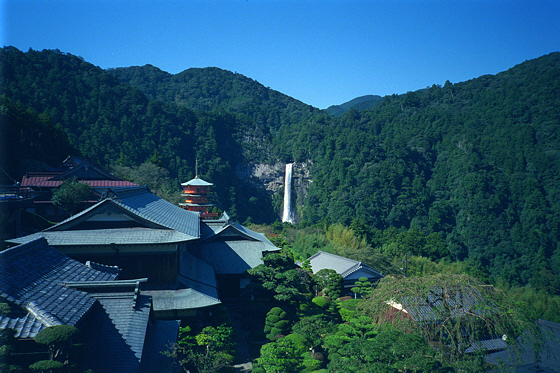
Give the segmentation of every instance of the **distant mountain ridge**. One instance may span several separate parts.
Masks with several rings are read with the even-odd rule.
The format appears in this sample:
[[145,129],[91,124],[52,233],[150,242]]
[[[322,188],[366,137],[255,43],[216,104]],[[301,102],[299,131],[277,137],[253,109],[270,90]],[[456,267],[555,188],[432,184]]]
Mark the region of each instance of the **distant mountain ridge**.
[[320,110],[279,92],[266,87],[254,80],[243,75],[215,67],[197,68],[191,68],[174,75],[165,72],[151,65],[140,67],[117,68],[108,70],[122,82],[138,88],[151,99],[174,104],[198,111],[207,111],[224,110],[249,117],[260,126],[262,125],[265,132],[270,131],[274,132],[283,124],[294,122],[318,113]]
[[[270,89],[249,78],[218,68],[189,69],[173,76],[153,66],[103,70],[76,56],[53,50],[22,52],[10,47],[0,50],[0,121],[9,127],[10,155],[37,157],[47,160],[58,158],[64,149],[78,148],[80,154],[107,169],[117,165],[134,167],[149,161],[168,170],[175,187],[194,176],[195,159],[199,160],[199,176],[215,184],[216,204],[240,221],[275,222],[282,205],[282,189],[265,190],[266,183],[282,184],[284,163],[296,161],[298,187],[295,193],[297,220],[310,225],[340,223],[347,226],[364,227],[375,234],[409,232],[419,239],[431,237],[430,251],[410,252],[433,259],[466,260],[488,276],[515,284],[528,284],[555,294],[560,292],[560,77],[560,53],[553,53],[522,63],[496,75],[487,75],[461,83],[449,83],[399,95],[385,96],[370,109],[357,109],[379,98],[354,99],[341,109],[354,108],[337,117]],[[390,247],[376,247],[372,240],[371,247],[397,257],[412,247],[429,247],[406,241]],[[25,151],[17,151],[19,144],[26,144]]]
[[364,95],[366,96],[361,96],[339,105],[333,105],[324,110],[334,116],[340,116],[352,108],[360,111],[363,110],[367,110],[371,109],[383,101],[383,97],[376,95]]

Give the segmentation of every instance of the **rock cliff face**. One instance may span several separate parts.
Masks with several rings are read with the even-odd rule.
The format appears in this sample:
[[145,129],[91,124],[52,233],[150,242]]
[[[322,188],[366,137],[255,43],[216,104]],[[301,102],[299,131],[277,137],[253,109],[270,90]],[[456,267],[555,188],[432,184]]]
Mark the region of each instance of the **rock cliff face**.
[[[236,167],[236,176],[240,179],[253,184],[264,189],[271,194],[274,200],[279,201],[283,199],[286,163],[277,162],[273,164],[258,163],[260,164],[241,164]],[[299,211],[308,193],[309,188],[312,182],[310,174],[311,160],[301,163],[294,163],[292,179],[293,180],[292,191],[293,194],[292,201],[296,201],[293,207],[296,215],[296,221],[299,221]],[[282,205],[278,207],[278,214],[281,214]]]

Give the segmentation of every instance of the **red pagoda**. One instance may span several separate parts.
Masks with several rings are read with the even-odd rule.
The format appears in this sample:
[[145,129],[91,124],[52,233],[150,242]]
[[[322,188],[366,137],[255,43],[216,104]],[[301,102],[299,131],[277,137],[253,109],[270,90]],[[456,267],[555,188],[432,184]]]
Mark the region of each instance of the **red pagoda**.
[[201,219],[216,218],[218,217],[218,213],[209,212],[210,209],[215,206],[211,201],[212,199],[212,193],[210,189],[213,184],[205,181],[195,176],[195,178],[191,180],[181,184],[183,188],[183,192],[181,195],[186,198],[184,203],[178,203],[181,207],[190,211],[199,212]]

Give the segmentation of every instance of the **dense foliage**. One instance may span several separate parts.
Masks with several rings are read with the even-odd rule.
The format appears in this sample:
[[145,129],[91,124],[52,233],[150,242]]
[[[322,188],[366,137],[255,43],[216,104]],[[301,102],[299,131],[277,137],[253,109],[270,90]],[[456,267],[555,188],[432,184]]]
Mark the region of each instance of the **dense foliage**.
[[207,326],[198,332],[194,331],[190,326],[186,326],[179,329],[178,341],[165,355],[174,358],[185,372],[211,373],[220,371],[233,363],[235,349],[234,334],[233,329],[225,324],[215,326]]
[[[431,275],[433,276],[387,277],[376,286],[361,284],[362,289],[369,287],[363,299],[317,297],[310,301],[309,297],[295,297],[279,300],[271,294],[267,297],[259,297],[259,301],[266,299],[270,308],[264,320],[264,329],[270,342],[263,345],[253,367],[253,372],[310,372],[319,370],[333,372],[479,372],[488,369],[478,348],[478,341],[501,337],[514,350],[517,345],[516,337],[522,333],[539,332],[524,310],[504,293],[467,275]],[[272,266],[282,256],[289,260],[289,251],[285,250],[281,253],[270,254],[275,260],[265,260],[265,266]],[[305,272],[310,280],[315,276],[310,272]],[[407,314],[399,310],[403,305],[407,308]],[[267,279],[263,277],[260,281],[263,286]],[[291,271],[286,266],[283,271]]]
[[[214,67],[208,68],[192,68],[175,75],[168,74],[151,65],[140,67],[117,68],[109,71],[122,81],[138,88],[153,100],[158,100],[199,111],[208,111],[225,110],[238,116],[243,122],[251,123],[251,128],[247,127],[245,135],[250,138],[248,142],[259,141],[270,142],[275,134],[281,126],[300,122],[302,118],[306,118],[313,114],[317,114],[319,110],[269,88],[243,75]],[[254,154],[258,160],[263,160],[264,154]]]
[[276,139],[280,154],[291,154],[296,161],[313,160],[313,182],[300,213],[304,224],[341,222],[348,227],[355,219],[368,229],[367,238],[373,245],[380,231],[394,227],[400,230],[414,229],[422,235],[437,233],[446,244],[435,255],[456,260],[471,259],[480,264],[495,278],[502,278],[513,284],[532,284],[556,293],[560,291],[556,279],[560,277],[560,252],[558,248],[560,229],[560,181],[559,122],[560,53],[555,53],[522,64],[495,76],[485,76],[463,83],[436,86],[404,95],[387,97],[372,110],[359,112],[352,109],[338,120],[324,115],[285,128]]
[[[217,205],[239,221],[271,222],[275,219],[271,195],[255,184],[237,176],[247,163],[308,162],[313,182],[298,207],[299,221],[308,226],[319,224],[328,234],[332,251],[371,263],[404,256],[408,254],[434,261],[460,261],[494,282],[502,281],[510,286],[529,286],[548,294],[560,294],[560,153],[559,149],[560,97],[560,52],[521,64],[494,76],[489,75],[461,83],[431,87],[402,95],[388,96],[370,110],[351,110],[337,118],[265,87],[242,75],[215,68],[191,69],[173,76],[150,66],[105,71],[71,55],[56,51],[21,51],[8,46],[0,51],[2,112],[10,137],[30,139],[52,138],[60,147],[45,150],[50,158],[74,145],[83,155],[107,168],[122,166],[132,175],[147,161],[168,170],[172,185],[193,178],[195,158],[199,158],[199,176],[215,183]],[[354,245],[342,246],[335,241],[350,225],[357,238]],[[314,252],[319,235],[299,239],[309,243],[305,257]],[[29,156],[42,149],[41,141],[22,140],[29,145]],[[23,156],[15,147],[10,154]],[[19,168],[14,177],[26,170]],[[30,130],[24,124],[30,118]]]
[[[234,217],[245,219],[250,215],[258,221],[270,221],[274,219],[270,196],[263,190],[236,178],[236,167],[252,154],[261,153],[266,144],[262,138],[247,139],[247,133],[253,124],[248,119],[225,112],[194,112],[182,106],[151,100],[137,88],[119,82],[115,76],[77,57],[54,50],[22,52],[12,47],[0,49],[0,85],[3,95],[2,126],[5,133],[19,142],[12,142],[0,165],[10,170],[10,176],[17,179],[26,171],[41,168],[20,162],[24,158],[43,159],[54,166],[77,148],[82,155],[108,169],[118,166],[135,168],[150,160],[157,160],[156,166],[165,166],[178,189],[179,183],[195,177],[195,158],[199,161],[199,176],[215,183],[216,203]],[[18,148],[20,142],[26,145]]]
[[63,182],[58,188],[53,191],[51,200],[54,206],[61,208],[69,214],[72,215],[84,209],[85,205],[84,203],[90,199],[93,192],[92,188],[87,184],[78,182],[74,179]]
[[353,108],[357,110],[365,110],[370,109],[374,107],[380,103],[383,99],[383,97],[375,95],[366,95],[351,100],[343,104],[339,105],[333,105],[324,110],[334,116],[340,116],[349,110]]

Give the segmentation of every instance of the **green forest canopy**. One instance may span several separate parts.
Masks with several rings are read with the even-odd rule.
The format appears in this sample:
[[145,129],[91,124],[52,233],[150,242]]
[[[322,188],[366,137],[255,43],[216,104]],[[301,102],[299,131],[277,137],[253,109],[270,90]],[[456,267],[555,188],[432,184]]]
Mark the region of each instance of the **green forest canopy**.
[[[250,216],[253,221],[270,223],[277,219],[273,197],[256,184],[236,178],[236,168],[247,163],[310,162],[313,183],[298,210],[303,225],[340,223],[348,227],[354,220],[372,243],[381,232],[418,232],[424,238],[436,232],[445,244],[445,252],[436,254],[452,260],[470,260],[483,266],[493,276],[514,284],[532,284],[557,294],[560,290],[553,280],[560,278],[560,133],[560,52],[523,63],[495,76],[488,75],[465,82],[431,87],[401,95],[388,96],[370,110],[350,110],[338,118],[268,88],[242,75],[215,68],[191,69],[173,76],[151,66],[104,71],[76,56],[52,50],[22,52],[10,46],[0,50],[1,118],[7,134],[28,146],[26,153],[11,152],[4,159],[45,154],[44,160],[56,159],[63,149],[74,149],[103,167],[138,166],[157,155],[176,184],[194,177],[194,158],[199,158],[201,176],[216,184],[217,205],[242,222]],[[22,176],[21,158],[1,164],[13,175]],[[58,145],[46,150],[42,139],[48,138]]]

